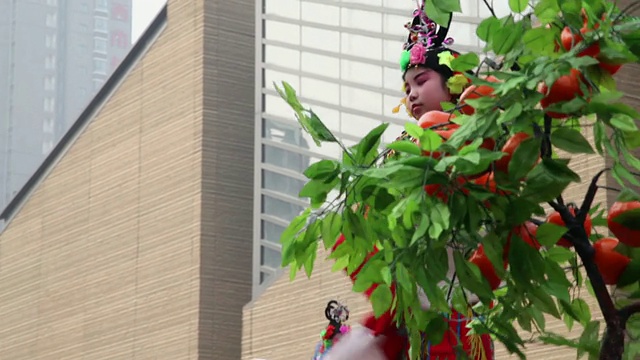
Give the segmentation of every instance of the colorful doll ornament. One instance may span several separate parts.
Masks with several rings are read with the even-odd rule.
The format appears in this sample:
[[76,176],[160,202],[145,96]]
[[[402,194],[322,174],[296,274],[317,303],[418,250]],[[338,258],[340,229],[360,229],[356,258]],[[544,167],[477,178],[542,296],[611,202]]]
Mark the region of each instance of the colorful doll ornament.
[[[441,102],[454,101],[469,83],[464,74],[455,72],[450,68],[451,61],[460,54],[447,47],[453,43],[453,39],[447,37],[452,15],[447,26],[439,26],[426,15],[423,4],[413,14],[413,20],[404,26],[410,31],[407,41],[403,47],[400,62],[404,84],[405,97],[402,102],[410,116],[417,120],[424,113],[434,110],[442,110]],[[353,359],[396,360],[409,359],[409,342],[405,331],[394,320],[394,313],[390,311],[377,318],[372,313],[362,321],[363,328],[352,331],[345,336],[327,352],[323,360],[346,360]],[[490,360],[494,358],[493,347],[489,335],[470,335],[468,325],[473,318],[473,313],[461,314],[452,308],[451,315],[445,315],[449,324],[449,330],[440,343],[432,343],[429,339],[429,334],[424,334],[420,352],[420,359],[454,360],[458,358],[457,353],[461,348],[471,360]],[[359,267],[349,275],[354,283],[365,262],[377,253],[378,249],[374,248]],[[449,254],[450,272],[446,275],[452,282],[456,281],[452,250]],[[418,296],[423,309],[427,309],[431,306],[424,292]],[[342,234],[334,244],[333,251],[346,241]],[[404,131],[398,140],[416,141]],[[478,299],[474,294],[468,294],[469,304],[477,303]],[[374,284],[364,294],[369,298],[378,285]],[[393,157],[393,151],[387,151],[385,158]],[[391,286],[392,293],[395,297],[395,286]],[[399,107],[393,110],[398,112]]]

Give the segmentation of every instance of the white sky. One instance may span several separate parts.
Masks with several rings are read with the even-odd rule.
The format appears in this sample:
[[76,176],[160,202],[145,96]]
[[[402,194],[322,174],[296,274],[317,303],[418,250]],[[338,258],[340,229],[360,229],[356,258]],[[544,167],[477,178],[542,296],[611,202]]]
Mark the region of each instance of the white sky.
[[153,20],[162,7],[166,4],[167,0],[133,0],[132,5],[132,43],[135,44],[139,37]]

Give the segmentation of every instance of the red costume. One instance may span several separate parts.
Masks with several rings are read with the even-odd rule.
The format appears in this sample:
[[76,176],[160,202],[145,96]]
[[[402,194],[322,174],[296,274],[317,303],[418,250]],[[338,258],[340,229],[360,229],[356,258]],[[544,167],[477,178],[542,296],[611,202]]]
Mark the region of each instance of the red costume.
[[[458,344],[458,337],[463,342],[462,347],[467,354],[474,355],[471,360],[488,360],[493,359],[493,346],[489,335],[485,334],[480,336],[482,347],[478,354],[473,354],[470,338],[467,334],[469,330],[466,326],[468,322],[464,316],[453,309],[449,322],[450,331],[446,333],[442,342],[438,344],[432,344],[428,341],[423,342],[423,359],[444,360],[456,360],[455,348]],[[371,313],[364,319],[362,325],[371,330],[374,336],[385,336],[382,345],[382,350],[388,360],[399,360],[408,355],[409,342],[407,337],[396,325],[393,320],[394,315],[390,310],[377,318]],[[359,272],[367,261],[379,251],[375,247],[359,267],[349,275],[354,283]],[[379,284],[374,284],[364,292],[368,299]],[[333,251],[346,240],[341,234],[332,249]],[[395,286],[391,287],[392,293],[395,297]]]

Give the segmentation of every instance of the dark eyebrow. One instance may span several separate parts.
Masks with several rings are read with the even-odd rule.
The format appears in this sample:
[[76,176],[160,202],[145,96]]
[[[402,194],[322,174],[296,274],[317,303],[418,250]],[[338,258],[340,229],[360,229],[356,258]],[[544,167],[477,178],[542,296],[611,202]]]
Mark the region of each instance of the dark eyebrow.
[[425,69],[414,76],[414,81],[418,81],[416,80],[421,76],[425,74],[429,74],[432,70],[427,68],[428,69]]

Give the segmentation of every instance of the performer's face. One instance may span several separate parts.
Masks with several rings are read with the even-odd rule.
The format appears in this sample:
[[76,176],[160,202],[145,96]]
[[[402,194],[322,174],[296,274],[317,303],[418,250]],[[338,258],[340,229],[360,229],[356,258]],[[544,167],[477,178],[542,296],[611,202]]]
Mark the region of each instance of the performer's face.
[[436,110],[442,110],[441,102],[451,101],[451,96],[446,86],[442,75],[432,69],[424,67],[414,67],[407,70],[405,74],[405,88],[407,100],[407,106],[414,118],[419,119],[425,112]]

